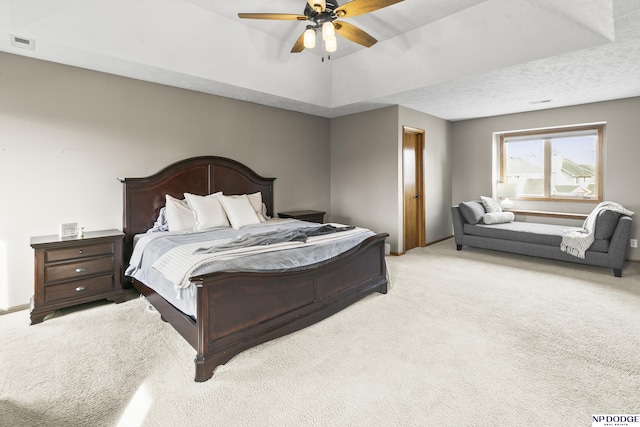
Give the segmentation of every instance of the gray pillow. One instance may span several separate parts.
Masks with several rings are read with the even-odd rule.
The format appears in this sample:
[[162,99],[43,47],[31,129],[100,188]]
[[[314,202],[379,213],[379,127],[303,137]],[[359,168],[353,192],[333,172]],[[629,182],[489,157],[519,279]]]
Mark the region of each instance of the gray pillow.
[[609,210],[602,210],[598,215],[596,220],[595,233],[595,239],[600,240],[606,240],[610,239],[613,235],[617,226],[619,218],[619,214],[613,211]]
[[480,222],[486,212],[484,206],[480,203],[476,201],[460,202],[459,204],[459,208],[462,215],[467,222],[474,225]]

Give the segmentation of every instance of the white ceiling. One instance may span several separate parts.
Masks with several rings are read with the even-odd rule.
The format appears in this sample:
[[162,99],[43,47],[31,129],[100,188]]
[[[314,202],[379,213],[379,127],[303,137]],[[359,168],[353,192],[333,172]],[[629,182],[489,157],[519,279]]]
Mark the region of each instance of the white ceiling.
[[[306,0],[19,0],[0,0],[0,51],[268,105],[328,117],[332,117],[398,104],[449,120],[458,120],[640,96],[640,0],[408,0],[368,14],[345,19],[379,39],[369,50],[339,37],[337,52],[323,62],[319,48],[294,55],[288,52],[305,27],[305,22],[289,21],[241,20],[237,12],[268,12],[302,14]],[[35,40],[35,51],[26,50],[10,45],[11,35]]]

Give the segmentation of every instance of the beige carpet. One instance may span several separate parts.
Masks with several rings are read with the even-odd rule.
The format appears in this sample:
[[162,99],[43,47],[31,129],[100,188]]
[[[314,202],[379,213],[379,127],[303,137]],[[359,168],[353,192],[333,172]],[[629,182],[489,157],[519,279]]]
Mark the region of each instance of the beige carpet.
[[640,410],[640,264],[628,264],[619,280],[608,270],[471,249],[456,252],[451,239],[430,247],[412,250],[404,256],[387,258],[392,287],[387,295],[374,294],[321,323],[247,351],[233,358],[206,383],[193,383],[193,349],[137,297],[119,305],[100,303],[61,313],[39,325],[29,326],[27,311],[0,316],[0,425],[6,426],[238,426],[591,426],[591,414],[607,413],[638,414]]

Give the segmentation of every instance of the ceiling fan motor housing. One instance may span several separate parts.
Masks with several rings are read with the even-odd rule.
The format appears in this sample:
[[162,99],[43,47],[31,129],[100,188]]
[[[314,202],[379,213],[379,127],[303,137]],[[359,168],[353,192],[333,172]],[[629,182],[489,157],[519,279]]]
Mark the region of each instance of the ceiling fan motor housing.
[[307,4],[304,11],[304,15],[308,17],[308,19],[316,24],[321,25],[325,22],[332,22],[338,18],[334,12],[339,6],[338,1],[334,0],[326,0],[326,7],[324,12],[318,12],[311,7],[307,2]]

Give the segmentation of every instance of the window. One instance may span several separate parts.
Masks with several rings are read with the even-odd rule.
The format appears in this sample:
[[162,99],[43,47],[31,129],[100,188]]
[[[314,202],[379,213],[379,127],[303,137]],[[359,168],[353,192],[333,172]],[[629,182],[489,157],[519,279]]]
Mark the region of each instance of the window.
[[602,146],[604,125],[577,127],[501,134],[501,167],[500,174],[502,182],[516,184],[518,198],[535,200],[592,201],[602,201]]

